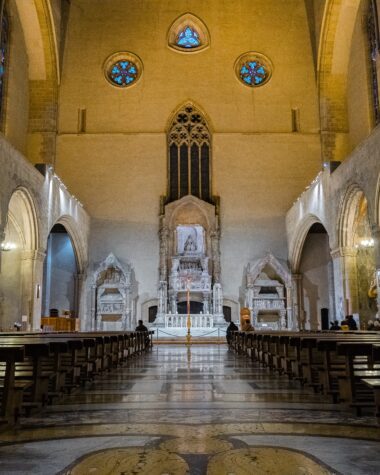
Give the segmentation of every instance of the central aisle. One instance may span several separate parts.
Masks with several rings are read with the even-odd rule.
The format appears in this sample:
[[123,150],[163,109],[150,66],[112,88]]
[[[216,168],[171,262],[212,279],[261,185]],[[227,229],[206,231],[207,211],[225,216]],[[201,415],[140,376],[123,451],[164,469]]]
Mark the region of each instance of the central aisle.
[[242,357],[238,357],[224,345],[200,345],[191,347],[168,345],[154,347],[149,355],[130,360],[122,367],[102,376],[82,390],[64,399],[60,404],[47,408],[43,414],[22,420],[22,427],[16,431],[0,434],[3,445],[0,449],[0,473],[25,474],[30,473],[51,475],[56,473],[76,475],[131,474],[188,474],[231,475],[268,473],[273,474],[376,474],[380,465],[380,455],[378,450],[379,430],[373,418],[356,418],[323,401],[308,388],[302,389],[298,383],[272,374]]

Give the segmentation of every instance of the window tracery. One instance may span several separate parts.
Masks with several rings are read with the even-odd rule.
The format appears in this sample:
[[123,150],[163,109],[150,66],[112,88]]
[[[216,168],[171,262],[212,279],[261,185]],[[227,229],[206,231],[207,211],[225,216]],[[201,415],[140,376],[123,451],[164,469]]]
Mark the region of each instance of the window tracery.
[[114,86],[124,88],[134,85],[138,80],[142,73],[142,62],[137,56],[129,52],[120,52],[110,56],[106,61],[104,67],[105,78]]
[[0,47],[0,117],[3,121],[4,110],[5,94],[5,85],[7,69],[8,52],[9,38],[9,19],[7,11],[3,3],[1,12],[0,13],[1,18]]
[[199,37],[199,33],[195,29],[190,26],[185,26],[185,28],[180,31],[177,37],[177,44],[179,47],[188,48],[195,48],[201,45]]
[[268,82],[272,74],[272,66],[270,60],[260,53],[251,52],[243,54],[239,57],[235,64],[235,72],[239,80],[245,85],[251,87],[257,87],[262,86]]
[[189,104],[182,108],[176,115],[168,133],[169,171],[169,176],[168,197],[169,201],[174,201],[188,195],[192,195],[197,197],[206,201],[211,201],[210,162],[211,136],[206,120],[202,115],[194,106]]
[[376,0],[371,0],[369,8],[368,20],[367,21],[368,37],[369,41],[370,67],[372,97],[374,120],[376,125],[380,123],[380,110],[379,87],[379,82],[377,70],[377,63],[379,56],[380,39],[379,30],[378,12]]
[[168,36],[168,45],[170,48],[183,53],[191,53],[200,51],[208,47],[210,43],[210,38],[208,30],[205,24],[196,16],[190,13],[185,13],[175,20],[169,29]]

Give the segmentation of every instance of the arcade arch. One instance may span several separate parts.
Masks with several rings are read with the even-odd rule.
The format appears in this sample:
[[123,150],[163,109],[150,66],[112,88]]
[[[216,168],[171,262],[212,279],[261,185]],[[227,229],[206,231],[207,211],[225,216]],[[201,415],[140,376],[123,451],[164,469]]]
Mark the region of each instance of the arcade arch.
[[4,329],[13,328],[15,323],[19,324],[23,323],[25,328],[33,327],[39,311],[40,301],[40,285],[38,281],[39,247],[39,234],[35,206],[31,196],[25,188],[18,188],[12,194],[9,202],[4,237],[1,247],[1,262],[0,285],[1,292],[0,311],[0,327]]

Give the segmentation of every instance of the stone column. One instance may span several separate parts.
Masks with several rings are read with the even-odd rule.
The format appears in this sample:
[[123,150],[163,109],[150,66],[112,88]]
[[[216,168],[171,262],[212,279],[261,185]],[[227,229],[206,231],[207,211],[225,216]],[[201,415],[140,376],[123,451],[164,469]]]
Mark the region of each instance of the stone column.
[[215,230],[210,233],[211,243],[212,256],[213,270],[213,279],[215,283],[219,283],[221,279],[220,256],[220,234],[219,229]]
[[347,247],[340,247],[330,252],[333,260],[334,288],[335,300],[335,315],[338,320],[342,320],[347,313],[354,313],[358,311],[357,271],[356,262],[357,251],[355,248]]
[[44,251],[40,250],[26,250],[21,253],[21,268],[22,290],[22,310],[23,314],[28,316],[28,326],[33,330],[40,329],[41,323],[42,294],[43,278],[43,268],[44,260],[46,255]]
[[286,285],[286,303],[287,329],[292,330],[298,330],[298,326],[296,321],[297,320],[293,318],[293,289],[291,284]]
[[160,281],[167,281],[167,269],[168,247],[168,240],[169,232],[168,227],[164,226],[160,229],[159,233],[160,247],[160,262],[159,275]]
[[303,285],[302,281],[303,277],[302,274],[292,274],[293,290],[294,288],[293,297],[293,309],[294,307],[293,316],[293,327],[298,330],[298,329],[303,330],[305,329],[305,316],[304,312],[303,291]]
[[[4,242],[5,238],[5,232],[3,228],[1,226],[0,229],[0,245]],[[2,253],[0,249],[0,251],[0,273],[1,271],[1,259]]]
[[83,315],[82,311],[83,303],[83,284],[85,280],[85,274],[81,273],[79,273],[74,276],[74,310],[75,314],[74,316],[78,318]]
[[371,232],[372,230],[372,238],[374,239],[375,261],[376,276],[377,294],[377,313],[379,317],[380,315],[380,227],[378,226],[373,226]]

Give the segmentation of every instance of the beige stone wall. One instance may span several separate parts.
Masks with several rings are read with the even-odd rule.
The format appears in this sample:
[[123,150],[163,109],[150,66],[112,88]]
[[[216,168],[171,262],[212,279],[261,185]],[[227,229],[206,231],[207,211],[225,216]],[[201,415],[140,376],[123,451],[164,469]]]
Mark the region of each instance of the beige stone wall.
[[[111,252],[133,264],[139,286],[140,303],[155,296],[158,276],[158,227],[159,197],[166,192],[167,155],[165,131],[173,111],[190,98],[205,112],[213,132],[212,169],[214,194],[221,197],[221,224],[222,278],[226,296],[237,300],[246,262],[250,259],[260,257],[269,249],[281,257],[286,257],[285,213],[295,198],[321,167],[318,128],[318,106],[310,40],[303,1],[240,1],[220,4],[218,0],[192,2],[191,11],[205,22],[210,32],[211,48],[196,54],[180,54],[168,49],[166,42],[168,28],[177,17],[187,11],[176,2],[107,0],[98,5],[89,0],[79,0],[71,5],[60,95],[59,133],[56,164],[57,172],[84,204],[93,219],[91,254],[93,266]],[[108,55],[121,50],[132,51],[142,59],[144,70],[140,82],[126,90],[115,89],[104,79],[102,66]],[[266,86],[253,90],[240,84],[234,74],[233,64],[239,55],[251,49],[266,54],[274,63],[273,77]],[[291,110],[294,106],[300,108],[300,133],[291,134]],[[79,107],[87,110],[87,133],[77,135]],[[104,28],[104,11],[107,11],[107,32]]]
[[373,118],[371,90],[372,85],[371,83],[370,64],[368,46],[368,36],[366,22],[367,2],[363,2],[357,16],[352,39],[352,45],[347,75],[347,101],[348,113],[350,150],[352,150],[367,137],[372,127]]
[[8,73],[6,83],[6,92],[4,126],[4,132],[7,139],[19,150],[24,154],[26,149],[26,139],[28,126],[29,102],[28,57],[22,28],[14,0],[8,1],[8,7],[10,15],[10,41],[8,66]]

